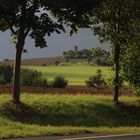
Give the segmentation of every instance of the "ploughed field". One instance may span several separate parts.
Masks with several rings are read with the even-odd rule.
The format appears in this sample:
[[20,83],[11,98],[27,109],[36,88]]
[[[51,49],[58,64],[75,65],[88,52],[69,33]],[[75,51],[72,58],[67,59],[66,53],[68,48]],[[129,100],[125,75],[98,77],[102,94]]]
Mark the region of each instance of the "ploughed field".
[[[85,86],[80,86],[72,85],[74,86],[69,86],[66,88],[61,88],[63,89],[57,88],[51,88],[35,87],[23,86],[21,89],[22,92],[34,93],[39,94],[49,94],[47,93],[56,94],[67,94],[71,95],[80,94],[90,94],[95,95],[93,94],[104,95],[112,95],[113,91],[113,87],[109,86],[106,87],[100,90],[94,88],[90,88]],[[12,87],[8,85],[4,86],[0,85],[0,93],[6,93],[11,94],[12,88]],[[130,96],[132,95],[132,91],[129,89],[124,87],[122,88],[121,89],[120,94],[123,95],[130,95]]]

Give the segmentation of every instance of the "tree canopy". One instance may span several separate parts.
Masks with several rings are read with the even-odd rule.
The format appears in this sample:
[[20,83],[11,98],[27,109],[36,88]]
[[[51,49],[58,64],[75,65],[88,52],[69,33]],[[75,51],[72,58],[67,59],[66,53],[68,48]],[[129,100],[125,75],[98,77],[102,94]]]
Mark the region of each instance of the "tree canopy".
[[72,31],[77,31],[77,27],[83,27],[88,25],[90,17],[85,13],[89,13],[91,9],[95,7],[101,1],[99,0],[68,0],[70,1],[64,0],[34,0],[0,0],[0,30],[5,31],[3,30],[10,29],[13,35],[17,36],[19,33],[20,29],[24,30],[24,38],[29,32],[29,36],[34,39],[35,39],[35,43],[37,47],[45,47],[47,46],[44,37],[46,34],[49,35],[54,32],[60,33],[61,31],[65,31],[63,25],[62,27],[62,23],[63,23],[69,26],[73,29],[71,32],[72,34]]

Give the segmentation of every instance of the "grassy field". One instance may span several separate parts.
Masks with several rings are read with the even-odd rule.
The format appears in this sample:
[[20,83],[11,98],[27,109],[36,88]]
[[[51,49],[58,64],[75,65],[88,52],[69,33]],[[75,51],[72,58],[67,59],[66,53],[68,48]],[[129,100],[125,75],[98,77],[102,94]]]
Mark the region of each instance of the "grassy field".
[[28,68],[37,70],[43,72],[44,77],[48,79],[48,80],[52,80],[55,76],[60,75],[64,76],[69,82],[69,85],[85,85],[85,79],[86,81],[89,77],[90,76],[94,75],[98,69],[101,69],[104,77],[110,84],[111,80],[110,80],[113,76],[113,72],[110,67],[94,66],[92,66],[88,64],[75,63],[77,64],[66,64],[66,65],[64,64],[60,66],[47,66],[49,67],[45,66],[46,67],[40,66],[32,66],[28,67]]
[[102,96],[80,95],[73,96],[71,95],[41,95],[29,94],[23,93],[21,99],[23,103],[19,106],[15,106],[10,100],[12,96],[1,94],[0,97],[0,138],[19,137],[35,136],[46,135],[65,135],[85,133],[105,134],[128,133],[140,133],[140,105],[136,102],[137,98],[133,97],[124,96],[120,97],[121,105],[117,106],[112,102],[112,96]]

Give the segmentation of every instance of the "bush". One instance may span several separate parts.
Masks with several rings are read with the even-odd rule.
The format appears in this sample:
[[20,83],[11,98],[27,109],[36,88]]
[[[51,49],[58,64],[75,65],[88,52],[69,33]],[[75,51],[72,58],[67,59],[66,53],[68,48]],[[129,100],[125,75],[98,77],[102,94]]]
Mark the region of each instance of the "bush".
[[0,83],[1,85],[5,85],[6,83],[6,81],[4,75],[0,75]]
[[112,66],[111,61],[109,58],[100,57],[102,58],[98,58],[95,62],[97,65],[104,66]]
[[68,85],[68,81],[66,80],[65,79],[63,76],[57,76],[53,79],[55,80],[51,82],[51,87],[58,88],[64,88]]
[[132,87],[134,95],[138,97],[140,97],[140,87],[135,87],[137,86],[133,87]]
[[106,83],[102,75],[102,71],[101,70],[97,70],[96,75],[89,77],[89,78],[86,82],[87,86],[92,87],[99,89],[103,88],[106,84]]
[[13,68],[11,66],[7,65],[0,65],[0,84],[6,84],[11,83],[13,75]]
[[42,66],[48,66],[46,64],[42,64]]
[[57,67],[60,63],[60,61],[56,61],[54,62]]
[[48,84],[47,80],[43,79],[42,77],[42,73],[34,70],[26,69],[22,69],[21,72],[21,85],[26,86],[34,86],[43,87],[47,87],[48,85]]

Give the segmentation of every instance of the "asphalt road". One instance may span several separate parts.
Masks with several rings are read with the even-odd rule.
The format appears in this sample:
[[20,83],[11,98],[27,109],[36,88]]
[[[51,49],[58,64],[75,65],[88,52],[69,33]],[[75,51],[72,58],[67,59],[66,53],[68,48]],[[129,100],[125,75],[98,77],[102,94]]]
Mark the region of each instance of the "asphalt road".
[[73,137],[75,136],[71,137],[72,136],[64,137],[66,136],[62,137],[60,136],[56,136],[40,137],[24,138],[8,139],[5,140],[140,140],[140,134],[135,134],[137,135],[120,135],[104,136],[94,136],[90,135],[86,136],[77,136]]

